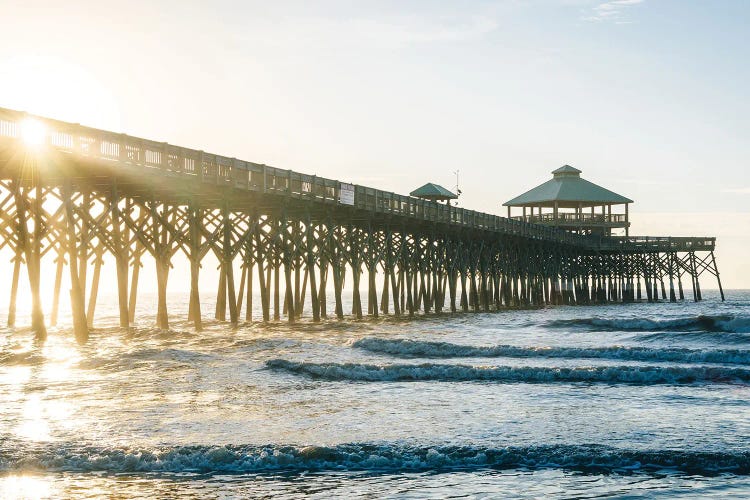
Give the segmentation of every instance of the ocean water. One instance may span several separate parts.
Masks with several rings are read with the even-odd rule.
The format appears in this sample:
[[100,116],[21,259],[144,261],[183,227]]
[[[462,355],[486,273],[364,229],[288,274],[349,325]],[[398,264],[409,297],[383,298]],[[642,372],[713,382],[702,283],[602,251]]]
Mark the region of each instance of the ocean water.
[[302,322],[291,329],[285,324],[246,324],[233,328],[224,323],[210,323],[198,334],[185,321],[187,300],[176,296],[170,305],[174,320],[170,331],[155,330],[149,301],[141,300],[137,327],[118,329],[114,301],[101,299],[96,329],[87,345],[77,345],[68,329],[52,330],[46,343],[35,344],[28,329],[0,330],[0,498],[131,497],[174,498],[293,497],[429,497],[588,498],[622,496],[750,497],[750,291],[729,291],[726,303],[707,290],[705,302],[548,307],[539,309],[355,321]]

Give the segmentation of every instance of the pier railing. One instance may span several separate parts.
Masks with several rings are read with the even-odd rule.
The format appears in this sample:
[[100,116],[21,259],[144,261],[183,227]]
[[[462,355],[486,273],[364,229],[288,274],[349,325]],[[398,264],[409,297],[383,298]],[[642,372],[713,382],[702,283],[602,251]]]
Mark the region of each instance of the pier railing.
[[715,249],[716,237],[665,237],[643,236],[635,236],[623,237],[612,236],[601,238],[600,248],[604,250],[623,250],[633,248],[637,248],[641,251],[648,252],[648,251],[657,252],[713,251]]
[[563,224],[576,225],[580,224],[595,225],[620,225],[624,226],[627,222],[625,214],[604,214],[578,213],[558,213],[556,218],[553,213],[544,213],[540,215],[538,214],[511,217],[514,220],[535,224]]
[[[614,239],[581,235],[543,225],[525,222],[344,182],[182,147],[31,115],[22,112],[0,108],[0,140],[23,140],[24,128],[31,121],[36,122],[36,129],[43,132],[42,145],[59,153],[76,155],[89,159],[116,164],[118,168],[144,170],[194,178],[200,183],[246,190],[250,192],[280,195],[321,204],[350,207],[356,210],[417,220],[490,231],[591,249],[620,250],[634,246],[680,245],[680,239],[671,239],[666,244],[662,239],[636,238]],[[689,245],[706,244],[712,238],[700,238],[682,242]]]

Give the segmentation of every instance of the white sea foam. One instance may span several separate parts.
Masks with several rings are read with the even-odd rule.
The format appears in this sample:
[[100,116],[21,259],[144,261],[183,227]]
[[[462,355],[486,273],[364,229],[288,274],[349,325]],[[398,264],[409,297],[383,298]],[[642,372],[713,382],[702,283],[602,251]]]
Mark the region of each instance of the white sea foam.
[[358,381],[481,381],[534,383],[573,383],[577,382],[644,385],[657,384],[728,383],[750,381],[750,369],[700,366],[689,367],[633,366],[554,367],[502,366],[476,366],[426,363],[420,364],[398,364],[380,365],[349,363],[318,363],[298,362],[281,359],[275,359],[265,362],[268,368],[325,380]]
[[719,350],[705,350],[681,348],[659,348],[618,346],[596,347],[524,347],[508,345],[482,346],[471,346],[443,342],[425,341],[406,339],[390,339],[375,337],[369,337],[355,341],[351,346],[371,352],[409,358],[414,357],[431,358],[478,357],[498,357],[531,358],[536,357],[578,359],[614,359],[638,361],[654,361],[692,363],[750,364],[750,350],[729,349]]

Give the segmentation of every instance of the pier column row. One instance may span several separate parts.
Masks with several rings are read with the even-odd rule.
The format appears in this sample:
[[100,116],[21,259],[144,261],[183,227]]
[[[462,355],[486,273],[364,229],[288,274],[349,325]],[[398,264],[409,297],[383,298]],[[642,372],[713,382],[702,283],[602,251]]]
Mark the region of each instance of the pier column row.
[[[127,197],[115,181],[105,193],[64,182],[61,187],[44,187],[36,178],[0,182],[0,249],[10,249],[8,326],[16,325],[19,283],[25,266],[31,297],[32,328],[39,339],[46,335],[46,322],[41,300],[40,271],[45,258],[56,268],[50,324],[56,323],[63,270],[68,267],[73,325],[78,339],[85,340],[94,323],[102,263],[109,259],[115,264],[120,326],[133,325],[139,279],[155,275],[157,290],[156,325],[169,329],[167,290],[170,269],[175,259],[186,258],[190,265],[190,295],[187,319],[199,330],[204,326],[199,294],[202,263],[210,252],[219,261],[218,290],[214,318],[227,322],[285,320],[291,323],[308,316],[315,322],[329,317],[395,315],[467,311],[484,312],[513,307],[641,301],[683,300],[688,283],[696,301],[702,298],[699,279],[704,272],[719,278],[714,252],[581,253],[580,249],[504,234],[421,222],[412,227],[402,221],[387,222],[371,217],[351,218],[344,210],[330,209],[326,214],[291,206],[233,211],[229,204],[203,204],[200,198],[188,198],[174,205],[160,200],[157,191],[146,197]],[[152,273],[141,272],[143,254],[151,255],[155,267]],[[351,311],[344,311],[344,295],[351,296]],[[253,302],[256,290],[260,297],[259,305]]]

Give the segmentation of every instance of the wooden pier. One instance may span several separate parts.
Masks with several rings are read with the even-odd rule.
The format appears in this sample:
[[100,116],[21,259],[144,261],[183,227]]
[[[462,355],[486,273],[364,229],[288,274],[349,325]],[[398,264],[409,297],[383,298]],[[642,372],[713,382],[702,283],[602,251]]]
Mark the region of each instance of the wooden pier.
[[[327,317],[399,315],[448,311],[484,311],[532,305],[681,300],[690,292],[694,301],[702,300],[699,279],[704,273],[720,278],[714,254],[715,238],[617,237],[584,235],[264,165],[63,122],[0,108],[0,248],[9,247],[14,256],[5,275],[11,277],[8,324],[14,326],[19,279],[25,266],[32,298],[32,327],[39,339],[46,336],[45,324],[56,324],[63,273],[68,273],[74,330],[80,341],[86,339],[94,317],[103,258],[115,260],[120,326],[133,325],[139,280],[148,275],[140,269],[146,253],[154,259],[158,294],[156,324],[168,329],[167,286],[172,261],[181,253],[190,263],[189,319],[200,330],[203,316],[199,296],[201,262],[212,252],[221,264],[215,318],[235,323],[242,321],[297,321],[308,306],[313,322]],[[39,275],[44,260],[55,263],[54,302],[47,322],[42,306]],[[350,278],[352,311],[343,310],[344,284]],[[260,318],[252,317],[254,297],[261,297]],[[334,301],[326,303],[331,289]]]

